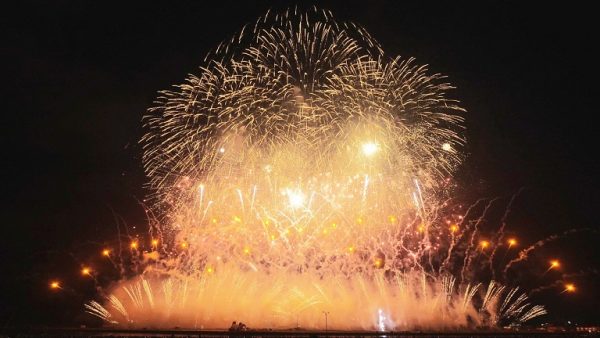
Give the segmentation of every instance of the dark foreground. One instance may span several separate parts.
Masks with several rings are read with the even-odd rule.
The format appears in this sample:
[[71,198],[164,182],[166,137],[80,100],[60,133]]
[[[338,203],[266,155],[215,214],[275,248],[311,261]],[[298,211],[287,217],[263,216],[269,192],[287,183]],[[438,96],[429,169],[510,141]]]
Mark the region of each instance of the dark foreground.
[[404,338],[412,337],[427,338],[442,337],[446,338],[457,337],[463,338],[470,337],[496,337],[509,338],[532,337],[543,337],[547,338],[554,337],[560,338],[573,337],[599,337],[598,333],[576,332],[551,332],[539,330],[515,331],[484,331],[422,332],[418,331],[410,332],[338,331],[313,331],[291,330],[282,331],[262,330],[256,330],[240,332],[192,330],[176,329],[171,330],[131,329],[36,329],[14,330],[0,330],[0,337],[39,337],[62,338],[105,337],[122,338],[136,337],[143,338],[182,338],[186,337],[201,338],[322,338]]

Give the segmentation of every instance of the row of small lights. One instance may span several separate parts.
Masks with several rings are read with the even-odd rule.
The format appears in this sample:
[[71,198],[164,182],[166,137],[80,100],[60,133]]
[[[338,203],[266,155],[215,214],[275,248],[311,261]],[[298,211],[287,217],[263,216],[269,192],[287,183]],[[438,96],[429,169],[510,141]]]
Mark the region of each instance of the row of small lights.
[[[544,274],[550,271],[550,270],[559,268],[561,265],[560,261],[554,259],[549,261],[549,268],[544,273]],[[567,292],[574,292],[576,289],[575,285],[571,283],[567,283],[562,293]],[[56,290],[61,289],[60,281],[54,280],[49,283],[50,288]],[[82,267],[81,272],[82,276],[92,276],[92,270],[88,267]],[[380,269],[383,265],[383,260],[377,257],[374,261],[374,266]],[[491,245],[487,240],[480,241],[480,246],[483,251]],[[509,249],[517,244],[516,239],[511,238],[506,241]],[[111,253],[111,249],[102,249],[102,256],[110,257]],[[132,241],[130,244],[130,248],[134,250],[138,249],[139,245],[137,241]],[[159,241],[155,239],[151,241],[152,247],[157,247],[159,242]],[[182,242],[180,246],[183,250],[188,248],[187,242]],[[351,246],[347,248],[350,253],[355,253],[355,248]],[[244,254],[250,254],[250,248],[246,247],[244,249]],[[212,273],[214,268],[208,267],[206,272]]]

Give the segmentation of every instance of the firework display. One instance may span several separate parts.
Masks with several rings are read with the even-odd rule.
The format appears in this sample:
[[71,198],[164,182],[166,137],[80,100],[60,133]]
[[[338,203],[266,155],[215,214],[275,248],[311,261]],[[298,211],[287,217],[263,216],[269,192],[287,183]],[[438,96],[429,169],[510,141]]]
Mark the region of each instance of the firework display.
[[[130,272],[110,289],[103,300],[86,303],[86,311],[110,323],[126,326],[224,328],[239,318],[257,328],[322,328],[327,312],[329,328],[378,330],[437,329],[518,324],[547,313],[542,306],[530,304],[524,291],[506,285],[506,272],[516,261],[526,259],[527,249],[504,266],[496,251],[502,246],[504,257],[519,244],[515,238],[504,238],[504,223],[495,236],[483,238],[478,228],[491,202],[480,201],[465,209],[452,199],[453,174],[463,159],[463,109],[448,95],[452,87],[443,77],[409,59],[387,56],[377,42],[360,26],[335,20],[330,12],[316,9],[267,14],[209,54],[197,75],[190,75],[184,83],[162,93],[144,118],[143,157],[150,190],[148,213],[151,227],[147,244],[132,240],[125,269],[120,258],[119,268]],[[480,281],[476,270],[485,268],[493,278]],[[113,252],[107,248],[101,254],[112,260]],[[91,276],[93,270],[85,266],[80,273]],[[575,291],[575,286],[568,284],[564,291]],[[552,261],[549,270],[560,265]]]

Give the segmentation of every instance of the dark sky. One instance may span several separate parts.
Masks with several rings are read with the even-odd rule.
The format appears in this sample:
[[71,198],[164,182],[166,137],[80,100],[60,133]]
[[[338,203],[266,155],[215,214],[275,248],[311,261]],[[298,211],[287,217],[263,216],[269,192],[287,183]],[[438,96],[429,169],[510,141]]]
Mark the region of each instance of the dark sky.
[[[2,137],[2,232],[0,243],[0,327],[28,324],[73,325],[83,321],[82,304],[93,295],[93,286],[78,276],[79,265],[94,259],[103,243],[115,238],[117,224],[126,223],[133,233],[145,231],[145,219],[138,201],[144,198],[144,177],[140,162],[140,117],[152,103],[157,91],[181,82],[188,73],[197,73],[206,52],[269,9],[283,9],[294,2],[238,2],[222,1],[111,3],[100,1],[57,1],[21,2],[2,9],[0,51],[3,71],[1,115]],[[518,1],[464,3],[399,1],[323,1],[321,7],[332,9],[338,19],[354,21],[364,26],[383,46],[388,54],[414,57],[436,72],[445,73],[457,88],[453,94],[467,110],[468,159],[458,176],[472,198],[500,196],[505,198],[525,188],[514,204],[508,227],[525,245],[546,236],[573,228],[598,229],[597,132],[598,63],[595,9],[576,3],[525,5]],[[551,321],[600,322],[596,309],[600,308],[598,232],[586,231],[553,243],[536,252],[523,269],[534,271],[543,269],[548,257],[557,257],[564,262],[563,270],[551,276],[525,275],[523,283],[532,287],[551,283],[563,274],[577,274],[569,279],[578,285],[578,293],[561,296],[557,288],[538,294],[534,300],[549,307]],[[59,294],[49,292],[47,285],[50,278],[60,278],[70,288]]]

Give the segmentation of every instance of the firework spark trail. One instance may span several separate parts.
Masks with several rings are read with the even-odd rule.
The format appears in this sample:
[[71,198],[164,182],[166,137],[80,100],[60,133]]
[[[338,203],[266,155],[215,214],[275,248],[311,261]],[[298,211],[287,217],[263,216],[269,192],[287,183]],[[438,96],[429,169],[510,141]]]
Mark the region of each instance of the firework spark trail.
[[[549,284],[538,287],[533,289],[529,291],[530,296],[547,290],[556,288],[557,287],[565,284],[564,275],[558,280],[556,280]],[[579,276],[576,274],[572,275],[575,276]]]
[[[442,264],[441,264],[439,269],[438,274],[441,274],[447,267],[450,262],[454,248],[458,241],[463,237],[464,233],[459,234],[458,238],[455,237],[454,232],[452,235],[452,240],[447,252],[446,257]],[[463,216],[463,217],[457,225],[459,229],[463,227],[464,222],[469,219],[471,212],[482,202],[486,200],[483,198],[481,198],[469,206]]]
[[125,318],[126,322],[130,321],[128,312],[127,311],[120,300],[116,297],[113,295],[111,295],[107,298],[110,302],[112,307],[120,314]]
[[507,263],[503,270],[503,275],[506,280],[507,277],[507,273],[510,268],[515,264],[523,261],[528,259],[530,252],[543,246],[548,243],[556,240],[568,235],[576,233],[583,231],[588,231],[591,229],[583,228],[576,229],[567,230],[560,234],[554,234],[536,242],[530,246],[522,250],[518,254],[518,256]]
[[495,304],[491,304],[496,302],[498,302],[497,301],[505,287],[496,283],[495,281],[491,281],[488,286],[485,296],[484,296],[482,304],[481,309],[488,309]]
[[493,204],[501,198],[497,197],[488,202],[484,209],[482,213],[474,222],[473,230],[470,237],[469,245],[465,251],[465,255],[464,257],[463,266],[460,274],[461,278],[461,282],[465,280],[465,272],[470,268],[473,257],[470,253],[475,248],[477,247],[475,240],[479,230],[479,225],[485,221],[488,211],[490,211]]
[[504,236],[504,230],[507,224],[507,219],[511,211],[513,203],[519,195],[523,192],[524,188],[521,188],[517,193],[512,196],[510,200],[500,221],[500,226],[498,230],[498,234],[494,242],[493,248],[488,260],[489,266],[490,271],[491,269],[492,275],[492,279],[496,279],[496,270],[494,269],[493,262],[496,252],[500,246],[503,240]]
[[464,294],[462,303],[462,307],[463,311],[470,305],[472,300],[474,296],[481,286],[481,283],[479,283],[474,285],[468,284],[467,285]]
[[104,308],[101,304],[95,301],[90,301],[89,303],[84,305],[87,313],[100,318],[110,323],[116,324],[117,322],[112,320],[111,317],[112,316],[110,312]]
[[541,292],[551,289],[553,289],[559,286],[564,285],[568,282],[582,277],[593,276],[600,276],[600,271],[593,269],[586,269],[588,270],[583,270],[576,273],[561,274],[561,278],[552,282],[552,283],[535,288],[529,291],[530,296],[535,294]]
[[[143,160],[151,191],[152,234],[160,237],[150,252],[142,252],[136,243],[131,254],[141,277],[117,283],[107,301],[114,312],[106,312],[91,302],[88,309],[100,318],[123,323],[188,326],[197,324],[217,328],[228,324],[228,318],[246,318],[257,325],[292,325],[302,319],[304,327],[317,328],[323,311],[336,310],[332,328],[437,328],[494,325],[507,320],[516,322],[542,313],[514,291],[503,295],[504,287],[493,281],[486,306],[478,308],[473,300],[482,284],[465,278],[476,256],[475,239],[496,198],[487,203],[480,217],[470,216],[483,199],[468,208],[458,224],[465,229],[447,231],[445,220],[451,193],[448,183],[463,158],[463,120],[458,102],[447,97],[453,87],[441,76],[409,59],[386,56],[377,42],[360,26],[335,21],[330,12],[313,9],[305,13],[293,9],[282,14],[268,13],[211,52],[197,75],[190,75],[183,84],[162,92],[144,119]],[[456,246],[465,238],[467,249],[457,253]],[[451,275],[460,268],[460,281]],[[451,265],[462,258],[462,264]]]

